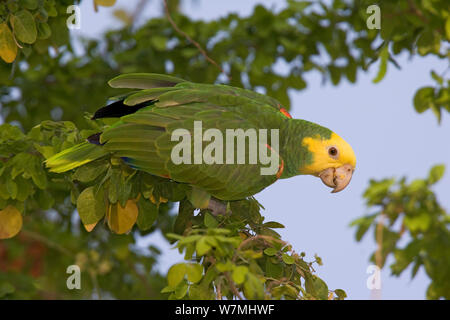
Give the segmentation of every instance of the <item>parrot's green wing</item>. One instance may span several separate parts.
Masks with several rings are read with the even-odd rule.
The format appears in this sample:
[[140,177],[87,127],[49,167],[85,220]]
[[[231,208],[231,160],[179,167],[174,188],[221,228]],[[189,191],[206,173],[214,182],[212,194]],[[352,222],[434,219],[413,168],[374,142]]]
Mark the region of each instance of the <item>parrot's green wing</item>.
[[[134,91],[127,94],[121,95],[113,98],[113,100],[124,99],[124,104],[131,106],[154,99],[166,91],[175,91],[183,88],[198,91],[204,91],[208,95],[212,93],[233,96],[245,97],[265,107],[270,107],[280,112],[286,117],[291,118],[286,109],[275,99],[270,97],[250,90],[224,85],[201,84],[189,82],[180,78],[171,76],[151,73],[131,73],[117,76],[108,82],[111,87],[116,88],[143,89],[139,91]],[[191,100],[196,98],[201,99],[201,96],[195,97],[196,93],[192,91],[186,94],[191,96]],[[183,97],[179,93],[175,94],[178,98]]]
[[[248,143],[246,150],[246,164],[206,163],[191,164],[187,163],[175,164],[172,159],[172,150],[180,141],[172,141],[172,135],[176,129],[186,129],[192,139],[194,135],[194,121],[201,121],[203,133],[208,129],[218,129],[222,134],[225,142],[227,129],[235,130],[262,129],[279,129],[286,116],[279,112],[277,101],[247,90],[219,85],[207,85],[182,82],[166,87],[156,87],[148,82],[144,90],[132,94],[125,98],[124,103],[131,106],[148,102],[152,104],[132,114],[122,117],[120,121],[105,131],[100,137],[104,149],[121,157],[133,168],[169,178],[179,182],[187,183],[204,189],[219,199],[229,200],[238,199],[255,194],[274,182],[279,178],[283,162],[281,157],[277,165],[278,170],[270,175],[261,175],[261,168],[269,166],[258,163],[249,164]],[[203,151],[210,142],[202,142]],[[269,148],[265,143],[257,148]],[[113,79],[110,83],[117,86],[117,82]],[[226,160],[224,149],[222,160]],[[126,87],[130,88],[129,82]]]

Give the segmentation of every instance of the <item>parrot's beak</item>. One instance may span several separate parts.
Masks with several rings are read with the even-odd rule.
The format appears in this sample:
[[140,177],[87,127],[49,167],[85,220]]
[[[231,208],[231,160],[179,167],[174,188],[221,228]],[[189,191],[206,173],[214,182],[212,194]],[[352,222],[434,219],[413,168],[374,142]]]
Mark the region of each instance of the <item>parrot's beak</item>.
[[346,164],[342,166],[337,168],[328,168],[320,172],[319,176],[324,184],[332,188],[334,188],[331,193],[336,193],[341,191],[346,188],[350,181],[354,170],[350,164]]

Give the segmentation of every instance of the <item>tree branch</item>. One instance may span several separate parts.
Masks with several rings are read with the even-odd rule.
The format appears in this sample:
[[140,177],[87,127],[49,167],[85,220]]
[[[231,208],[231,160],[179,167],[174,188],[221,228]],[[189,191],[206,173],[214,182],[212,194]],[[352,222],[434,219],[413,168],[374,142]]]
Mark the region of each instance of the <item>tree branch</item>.
[[21,234],[26,237],[40,242],[46,245],[50,248],[54,249],[65,255],[73,257],[74,255],[69,250],[64,247],[41,235],[35,232],[22,229]]
[[230,276],[228,272],[224,272],[224,274],[229,284],[230,288],[234,295],[240,299],[240,300],[244,300],[243,299],[241,295],[234,284],[234,283]]
[[135,24],[136,20],[137,21],[144,10],[147,4],[148,4],[148,0],[140,0],[140,1],[137,5],[132,15],[132,23],[134,23]]
[[176,32],[177,32],[184,37],[191,43],[195,46],[208,62],[209,62],[218,68],[221,72],[227,76],[230,81],[232,79],[231,78],[223,69],[218,63],[208,56],[207,52],[201,47],[199,43],[194,40],[187,34],[179,28],[172,18],[170,14],[168,5],[167,0],[163,0],[165,11],[166,16],[168,20]]

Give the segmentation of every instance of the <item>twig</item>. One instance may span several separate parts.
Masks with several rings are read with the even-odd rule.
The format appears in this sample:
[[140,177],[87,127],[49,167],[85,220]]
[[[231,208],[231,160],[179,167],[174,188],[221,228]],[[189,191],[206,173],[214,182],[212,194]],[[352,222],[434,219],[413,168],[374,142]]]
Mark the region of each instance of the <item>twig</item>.
[[248,238],[242,242],[239,246],[236,251],[237,251],[241,250],[244,246],[253,241],[261,239],[267,241],[275,241],[285,245],[288,243],[284,241],[270,236],[262,235],[255,235],[255,236]]
[[[24,236],[29,238],[40,242],[46,245],[51,248],[56,250],[65,255],[72,257],[74,256],[72,252],[62,246],[35,232],[26,230],[22,230],[21,233]],[[91,271],[90,270],[89,274],[98,298],[100,300],[102,299],[101,294],[101,292],[95,272]]]
[[236,250],[234,255],[232,259],[233,262],[235,262],[238,256],[239,251],[248,244],[253,241],[259,240],[263,240],[265,243],[266,245],[266,242],[275,241],[280,243],[284,246],[288,243],[284,241],[270,236],[262,235],[256,235],[249,238],[248,238],[242,242],[241,243]]
[[22,235],[31,239],[33,239],[42,243],[53,249],[54,249],[68,256],[74,257],[73,256],[73,254],[67,249],[57,243],[56,243],[41,235],[32,231],[24,230],[22,230],[21,233]]
[[127,261],[130,269],[141,281],[148,292],[150,299],[152,296],[153,291],[152,289],[149,285],[148,280],[144,275],[137,271],[134,264],[133,264],[129,261]]
[[428,20],[423,14],[416,6],[413,0],[408,0],[408,4],[410,8],[410,12],[416,15],[420,20],[426,24],[428,24]]
[[172,18],[170,14],[168,5],[167,0],[163,0],[165,11],[166,16],[168,20],[172,26],[175,30],[177,32],[183,36],[191,43],[195,46],[204,57],[205,59],[218,68],[221,72],[227,76],[230,81],[232,79],[231,78],[223,69],[218,63],[208,56],[207,52],[201,47],[199,43],[194,40],[187,34],[179,28]]
[[[376,235],[377,249],[375,253],[375,262],[378,268],[380,269],[382,268],[383,260],[382,250],[383,248],[383,232],[385,215],[384,211],[380,216],[378,223],[376,227]],[[372,299],[376,300],[380,300],[381,298],[381,288],[377,290],[376,289],[372,289]]]
[[228,272],[224,272],[224,274],[229,284],[230,288],[234,295],[238,297],[240,300],[244,300],[243,299],[239,292],[235,286],[233,281],[230,276]]
[[133,23],[135,23],[143,12],[148,2],[147,0],[140,0],[140,1],[136,7],[132,15],[132,19]]
[[375,253],[375,261],[376,265],[380,268],[382,267],[383,258],[382,257],[383,235],[384,219],[384,214],[383,212],[380,216],[379,223],[378,221],[376,232],[376,239],[378,247],[376,252]]
[[217,287],[216,285],[217,294],[217,298],[218,300],[222,300],[221,286],[221,282],[218,282]]
[[98,281],[97,276],[95,271],[90,271],[89,274],[91,278],[92,283],[96,292],[98,300],[102,300],[101,292]]

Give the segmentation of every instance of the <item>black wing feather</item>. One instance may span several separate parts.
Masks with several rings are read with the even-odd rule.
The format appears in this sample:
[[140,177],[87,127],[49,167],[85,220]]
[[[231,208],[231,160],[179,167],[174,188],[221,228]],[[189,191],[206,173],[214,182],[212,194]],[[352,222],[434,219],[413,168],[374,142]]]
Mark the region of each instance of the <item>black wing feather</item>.
[[124,100],[120,100],[101,108],[96,111],[94,115],[91,119],[93,120],[103,118],[119,118],[126,115],[132,114],[142,108],[154,103],[154,101],[146,101],[139,104],[133,106],[129,106],[124,104]]

